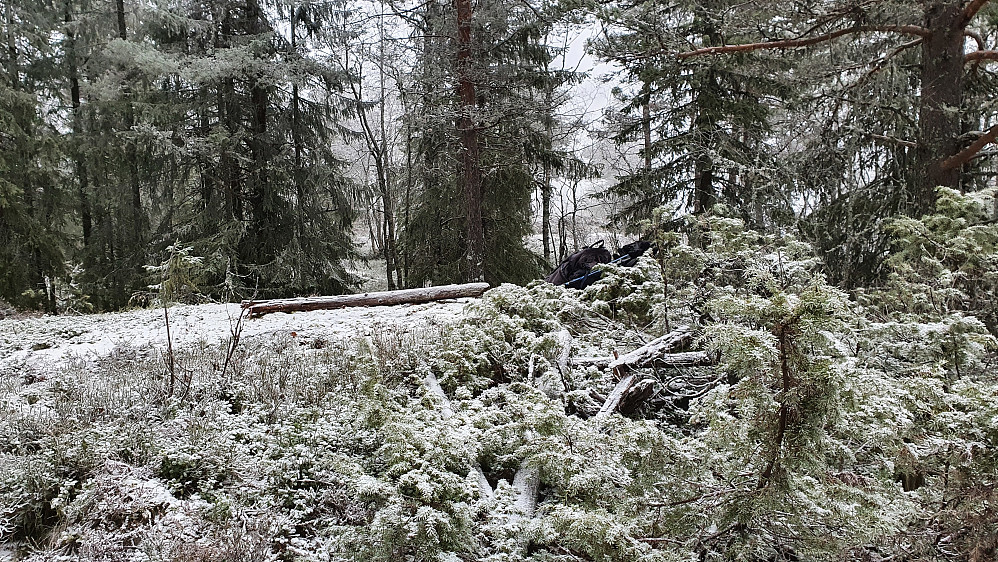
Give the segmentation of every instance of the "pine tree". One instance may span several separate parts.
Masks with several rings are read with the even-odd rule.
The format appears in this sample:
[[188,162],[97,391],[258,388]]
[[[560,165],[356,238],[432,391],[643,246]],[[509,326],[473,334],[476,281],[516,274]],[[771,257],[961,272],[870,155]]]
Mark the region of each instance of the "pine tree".
[[[468,14],[452,14],[441,6],[428,5],[422,24],[425,38],[422,55],[421,104],[416,118],[423,135],[417,139],[423,185],[405,236],[406,250],[414,255],[409,284],[463,280],[477,277],[476,239],[479,227],[484,237],[483,271],[485,280],[494,283],[509,281],[524,282],[538,276],[539,259],[524,247],[524,238],[530,231],[532,194],[543,181],[545,161],[551,166],[559,166],[565,155],[550,148],[551,103],[545,99],[572,76],[548,69],[555,51],[546,41],[547,32],[560,15],[555,10],[546,16],[536,7],[499,2],[478,4],[470,25],[468,46],[458,36],[449,45],[435,38]],[[441,78],[452,84],[455,95],[439,95]],[[470,226],[481,212],[481,227]],[[433,64],[433,60],[450,61],[446,65]]]
[[[788,88],[774,77],[782,69],[743,57],[737,61],[695,60],[688,64],[677,64],[673,54],[662,48],[662,40],[679,50],[681,45],[695,45],[705,48],[725,44],[732,32],[725,16],[736,3],[716,1],[680,4],[645,3],[612,5],[600,15],[616,31],[597,44],[598,54],[621,65],[626,75],[625,86],[616,90],[624,112],[616,124],[616,140],[620,143],[640,143],[641,164],[634,173],[623,175],[610,191],[629,202],[616,219],[631,223],[651,216],[652,210],[675,199],[696,214],[707,212],[718,200],[733,206],[747,220],[760,226],[773,222],[773,215],[780,215],[778,204],[765,196],[766,185],[758,177],[758,168],[769,163],[774,155],[764,142],[770,133],[774,102],[788,95]],[[660,36],[661,28],[667,30],[667,37]]]
[[55,129],[43,119],[46,101],[38,92],[52,87],[57,78],[43,62],[54,54],[47,35],[58,24],[53,17],[55,6],[46,2],[29,3],[5,2],[3,8],[3,47],[2,51],[3,71],[0,75],[0,236],[4,241],[0,254],[0,298],[18,306],[56,312],[58,291],[66,273],[64,263],[67,246],[65,231],[68,196],[62,188],[61,148]]

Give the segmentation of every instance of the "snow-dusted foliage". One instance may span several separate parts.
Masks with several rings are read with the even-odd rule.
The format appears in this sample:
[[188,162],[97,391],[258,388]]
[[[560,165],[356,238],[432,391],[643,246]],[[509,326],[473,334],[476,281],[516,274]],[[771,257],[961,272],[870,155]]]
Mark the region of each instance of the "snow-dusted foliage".
[[[969,223],[958,230],[981,245],[962,257],[943,251],[898,272],[882,293],[865,292],[859,302],[825,283],[810,249],[792,239],[751,232],[739,221],[717,214],[692,224],[688,241],[662,235],[670,244],[632,268],[606,267],[602,281],[578,292],[540,283],[494,287],[451,323],[374,322],[360,334],[252,331],[233,348],[228,342],[178,344],[171,378],[162,351],[122,344],[109,353],[48,368],[26,360],[5,365],[0,381],[0,534],[24,560],[156,560],[558,561],[994,559],[995,555],[998,401],[994,340],[978,307],[960,305],[972,287],[949,281],[948,307],[920,305],[939,293],[921,267],[945,268],[987,283],[993,272],[977,262],[995,253],[994,242]],[[663,361],[606,369],[615,353],[624,354],[682,324],[694,327],[689,347],[716,359],[715,364],[683,367]],[[655,390],[619,412],[597,415],[624,374],[635,374]],[[942,217],[897,226],[904,253],[934,236]],[[965,215],[973,202],[951,193],[939,216]]]

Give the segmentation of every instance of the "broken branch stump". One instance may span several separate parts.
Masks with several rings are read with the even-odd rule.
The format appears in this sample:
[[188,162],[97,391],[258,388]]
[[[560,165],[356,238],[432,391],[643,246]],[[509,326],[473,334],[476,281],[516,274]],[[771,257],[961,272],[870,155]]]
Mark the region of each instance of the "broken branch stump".
[[336,309],[350,307],[375,306],[390,306],[402,304],[416,304],[448,299],[466,297],[480,297],[489,287],[488,283],[461,284],[347,295],[263,300],[243,300],[241,306],[248,311],[251,316],[258,316],[273,312],[291,312]]

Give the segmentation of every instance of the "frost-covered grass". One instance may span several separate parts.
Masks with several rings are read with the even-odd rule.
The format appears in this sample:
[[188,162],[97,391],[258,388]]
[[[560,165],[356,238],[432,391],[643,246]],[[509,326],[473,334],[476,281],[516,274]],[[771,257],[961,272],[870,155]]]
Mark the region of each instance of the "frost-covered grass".
[[[806,246],[745,231],[738,221],[724,219],[702,225],[708,245],[673,245],[658,260],[645,256],[635,268],[609,268],[602,282],[579,292],[541,284],[496,287],[481,299],[419,306],[270,315],[244,322],[238,345],[232,346],[233,309],[218,305],[170,308],[174,375],[170,376],[162,309],[72,318],[5,318],[0,380],[0,538],[24,560],[372,560],[608,561],[717,560],[986,560],[995,558],[998,410],[995,341],[981,321],[965,310],[919,315],[864,308],[824,282]],[[655,393],[629,415],[595,416],[621,374],[590,364],[567,364],[563,357],[607,357],[633,349],[681,323],[695,326],[695,348],[720,354],[718,366],[689,369],[648,368],[634,373],[652,382]]]

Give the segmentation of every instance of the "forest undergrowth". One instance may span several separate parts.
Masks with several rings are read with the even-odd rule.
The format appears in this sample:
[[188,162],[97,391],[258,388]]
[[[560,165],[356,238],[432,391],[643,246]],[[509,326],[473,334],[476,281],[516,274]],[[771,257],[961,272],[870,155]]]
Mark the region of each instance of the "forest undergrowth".
[[[885,284],[850,295],[827,284],[812,248],[791,238],[752,231],[718,207],[712,216],[688,221],[685,237],[660,231],[658,253],[629,268],[607,266],[602,280],[580,292],[541,283],[493,288],[455,324],[419,332],[402,326],[337,340],[282,337],[196,346],[176,349],[173,382],[161,358],[123,347],[97,361],[79,361],[54,371],[0,372],[0,538],[23,560],[277,561],[308,560],[420,561],[911,560],[994,560],[998,555],[998,447],[998,365],[994,297],[998,279],[998,234],[992,190],[966,195],[943,190],[936,215],[891,223],[895,246]],[[636,371],[655,390],[625,415],[599,413],[622,374],[588,359],[623,354],[685,324],[696,334],[686,350],[707,351],[717,364],[681,368],[660,363]]]

